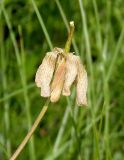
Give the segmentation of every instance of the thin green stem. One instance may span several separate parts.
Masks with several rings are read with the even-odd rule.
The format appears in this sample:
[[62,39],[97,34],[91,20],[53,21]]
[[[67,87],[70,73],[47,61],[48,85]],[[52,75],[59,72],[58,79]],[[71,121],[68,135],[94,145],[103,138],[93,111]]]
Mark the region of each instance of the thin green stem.
[[77,131],[77,126],[73,111],[71,105],[71,104],[68,98],[67,97],[67,101],[69,105],[71,119],[73,126],[72,134],[72,138],[73,142],[72,140],[73,143],[76,138],[76,141],[78,153],[79,159],[81,159],[81,149],[80,151],[81,144],[79,134]]
[[43,30],[45,37],[50,48],[52,51],[53,47],[52,42],[46,28],[42,17],[40,13],[34,0],[31,0],[33,7],[35,11],[40,24]]
[[[108,108],[110,104],[109,103],[109,90],[108,92],[109,89],[107,81],[105,84],[104,82],[104,101],[105,105],[104,103],[105,107],[105,122],[104,135],[105,147],[105,151],[106,155],[105,153],[106,160],[111,160],[112,159],[110,149],[110,142],[109,138],[110,140],[109,135],[109,111],[106,109]],[[104,76],[105,78],[105,75]]]
[[[7,152],[8,157],[10,157],[11,153],[11,142],[9,132],[10,134],[10,116],[9,111],[10,109],[9,102],[8,100],[4,102],[4,128],[5,132],[4,136],[5,134],[4,140],[5,138],[5,144]],[[2,82],[4,93],[4,97],[8,95],[7,90],[8,87],[7,82],[7,78],[5,73],[6,71],[6,60],[5,56],[4,47],[2,46],[4,46],[2,43],[1,48],[1,63],[3,74],[2,78]]]
[[[102,67],[101,65],[102,69],[102,73],[103,83],[105,83],[104,77],[105,73],[104,74],[105,67],[104,60],[103,59],[107,52],[108,40],[109,39],[105,39],[104,46],[103,45],[102,59]],[[101,132],[103,122],[103,118],[101,118],[99,126],[99,132]],[[105,110],[105,104],[104,102],[101,112],[101,114],[104,114]],[[105,91],[103,86],[103,93]],[[103,95],[104,98],[105,94],[105,92]]]
[[6,149],[3,143],[0,142],[0,150],[3,154],[4,152],[5,157],[4,155],[5,159],[9,159],[9,157]]
[[91,76],[90,80],[91,78],[91,83],[90,81],[91,85],[90,86],[92,94],[93,100],[93,105],[94,103],[94,95],[93,97],[94,93],[94,76],[93,72],[94,74],[93,69],[92,59],[91,55],[92,57],[90,43],[88,31],[87,22],[85,13],[83,5],[83,2],[80,0],[79,1],[79,5],[81,13],[82,21],[83,28],[85,41],[86,45],[86,51],[87,61],[89,69],[89,71]]
[[69,114],[69,106],[67,106],[65,112],[65,113],[62,120],[61,126],[58,133],[54,146],[53,150],[55,154],[56,152],[57,154],[58,147],[59,149],[60,142],[62,138],[65,128],[66,124],[68,120]]
[[[55,0],[55,1],[60,12],[61,16],[68,31],[69,31],[69,28],[68,21],[65,14],[61,4],[60,4],[59,0]],[[79,55],[79,51],[74,38],[73,37],[72,43],[75,53],[75,54]]]
[[[24,92],[24,88],[19,88],[21,89],[18,89],[12,92],[13,93],[8,93],[8,94],[1,98],[0,99],[0,103],[9,99],[23,92]],[[36,86],[34,85],[36,84],[32,83],[26,86],[27,91],[28,90],[32,89],[32,88]]]
[[[95,118],[94,122],[89,123],[83,130],[82,129],[81,136],[85,137],[83,136],[86,132],[86,134],[89,133],[92,128],[93,128],[94,124],[94,123],[98,123],[101,119],[101,117],[102,119],[105,114],[105,110],[104,113],[99,115],[99,116]],[[66,140],[68,141],[64,144],[63,145],[63,146],[58,149],[56,155],[55,154],[54,159],[58,157],[62,154],[64,153],[67,148],[63,147],[67,145],[69,147],[73,140],[73,139],[69,140]],[[50,156],[47,157],[43,160],[54,160],[51,158],[51,154],[50,152]],[[109,108],[107,108],[107,111],[111,110],[113,107]]]
[[[102,42],[101,29],[99,17],[97,5],[96,0],[93,0],[93,5],[95,13],[96,21],[97,26],[96,24],[97,29],[97,33],[96,31],[97,37],[97,45],[98,43],[99,52],[101,52],[102,48]],[[101,55],[101,54],[100,53],[100,55]]]
[[124,36],[124,27],[123,27],[119,37],[118,41],[116,45],[114,55],[113,53],[112,59],[107,72],[106,79],[108,81],[112,73],[116,60],[119,53],[119,51],[123,42]]
[[[104,115],[105,112],[105,116],[104,125],[105,125],[104,130],[104,138],[105,146],[106,160],[110,160],[111,158],[110,148],[109,133],[109,111],[108,109],[110,105],[109,102],[109,91],[108,93],[109,89],[108,82],[106,79],[106,72],[105,67],[104,60],[101,61],[103,61],[102,68],[102,72],[103,86],[103,90],[104,102],[103,107],[101,113],[101,115]],[[102,55],[103,55],[103,57],[106,55],[107,51],[108,47],[107,49],[108,43],[107,45],[108,40],[106,38],[105,42]],[[99,128],[99,132],[101,131],[102,127],[103,118],[101,118]]]
[[1,2],[2,4],[2,8],[3,14],[5,18],[5,20],[7,24],[7,26],[9,30],[11,39],[14,47],[17,61],[18,65],[19,68],[21,65],[21,59],[20,59],[18,46],[16,42],[14,32],[13,33],[12,27],[10,22],[9,17],[5,9],[3,2]]
[[[31,127],[32,121],[31,119],[32,119],[30,111],[30,103],[28,91],[26,87],[27,85],[26,75],[25,71],[26,73],[25,68],[26,68],[25,63],[25,54],[23,40],[21,26],[19,26],[18,29],[19,29],[20,41],[20,45],[21,51],[20,49],[21,57],[21,65],[22,77],[22,81],[24,92],[23,91],[25,104],[27,117],[29,123],[28,124],[28,131]],[[36,159],[35,154],[34,140],[34,136],[32,136],[29,142],[29,151],[31,151],[30,158],[30,159],[34,160]]]
[[[2,9],[5,19],[6,22],[9,29],[10,35],[10,37],[12,41],[15,51],[15,53],[17,61],[18,66],[21,79],[21,81],[23,88],[25,88],[25,82],[24,77],[22,76],[24,76],[22,67],[22,63],[19,50],[16,40],[14,33],[12,29],[11,23],[10,22],[9,17],[6,11],[3,2],[2,5]],[[28,128],[32,127],[31,126],[31,118],[30,107],[27,102],[27,99],[25,97],[25,93],[26,93],[25,89],[24,90],[24,97],[26,109],[27,117],[28,124]],[[29,146],[29,150],[31,157],[32,160],[36,160],[34,158],[34,155],[33,155],[35,151],[34,151],[35,149],[33,140],[32,138]]]
[[[90,43],[89,36],[88,32],[87,21],[84,8],[83,3],[83,1],[82,0],[78,0],[79,2],[80,12],[81,10],[82,23],[84,31],[84,35],[86,43],[87,62],[88,64],[90,75],[90,86],[88,91],[89,99],[89,106],[92,107],[91,111],[92,117],[92,121],[94,121],[95,117],[95,95],[94,80],[94,73],[93,68],[92,57]],[[94,159],[97,159],[95,160],[99,159],[99,153],[98,138],[98,134],[96,124],[94,123],[93,129],[93,133],[95,138],[94,139]]]
[[65,48],[64,51],[66,55],[70,50],[71,45],[74,31],[75,26],[74,28],[74,22],[72,20],[70,23],[70,29],[67,41],[65,45]]

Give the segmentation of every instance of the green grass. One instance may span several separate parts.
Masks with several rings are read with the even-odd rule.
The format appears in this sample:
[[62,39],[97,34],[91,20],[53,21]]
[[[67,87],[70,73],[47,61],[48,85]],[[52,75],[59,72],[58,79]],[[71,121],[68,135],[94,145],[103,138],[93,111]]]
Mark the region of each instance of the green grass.
[[46,100],[40,96],[40,92],[34,83],[34,77],[38,66],[41,62],[46,52],[50,51],[53,47],[64,47],[67,37],[67,31],[70,29],[68,24],[70,20],[75,20],[75,32],[71,50],[81,57],[82,61],[87,69],[89,82],[88,91],[88,107],[78,107],[75,102],[75,89],[72,89],[72,95],[68,98],[62,97],[57,104],[49,104],[48,111],[30,141],[21,154],[18,159],[45,160],[51,160],[55,159],[62,160],[70,160],[74,159],[79,160],[120,160],[124,159],[124,137],[123,94],[124,86],[123,81],[124,77],[123,73],[124,63],[124,22],[123,18],[124,14],[123,10],[124,0],[114,1],[110,1],[104,0],[100,1],[96,0],[84,1],[80,0],[68,1],[64,0],[46,1],[31,0],[27,1],[16,0],[16,1],[5,0],[0,2],[0,90],[0,159],[8,159],[23,139],[40,111]]

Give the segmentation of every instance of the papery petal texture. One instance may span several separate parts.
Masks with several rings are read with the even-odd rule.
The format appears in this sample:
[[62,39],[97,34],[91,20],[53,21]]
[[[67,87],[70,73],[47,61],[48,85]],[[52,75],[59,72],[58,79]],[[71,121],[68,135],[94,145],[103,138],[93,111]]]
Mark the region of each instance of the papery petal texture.
[[78,65],[78,69],[77,84],[77,89],[76,87],[77,96],[76,101],[77,99],[77,104],[80,106],[84,105],[87,106],[87,94],[86,96],[87,91],[88,81],[87,77],[87,73],[84,67],[81,63],[79,59],[77,65]]
[[75,80],[77,75],[77,62],[79,58],[77,57],[79,56],[76,56],[71,53],[70,52],[67,56],[66,61],[66,68],[65,79],[64,83],[63,90],[62,94],[65,96],[69,96],[71,92],[70,91],[71,86]]
[[61,58],[63,59],[59,60],[58,64],[54,77],[51,87],[51,97],[50,98],[51,102],[57,102],[59,100],[63,86],[65,75],[65,58]]
[[53,50],[53,52],[62,53],[65,51],[61,48],[55,47]]
[[48,52],[44,58],[41,65],[39,67],[36,73],[35,82],[38,88],[39,86],[41,89],[41,96],[45,97],[49,97],[50,95],[50,82],[51,82],[55,67],[57,57],[57,53],[55,52]]

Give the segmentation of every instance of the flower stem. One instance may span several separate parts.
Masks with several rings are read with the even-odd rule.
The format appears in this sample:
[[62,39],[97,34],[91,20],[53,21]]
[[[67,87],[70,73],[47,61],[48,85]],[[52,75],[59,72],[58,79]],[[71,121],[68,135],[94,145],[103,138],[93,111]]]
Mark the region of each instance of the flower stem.
[[[22,142],[17,149],[10,159],[11,160],[16,160],[16,159],[19,155],[29,140],[36,129],[38,125],[42,119],[46,112],[47,111],[49,102],[50,102],[49,99],[48,99],[43,107],[41,111],[37,117],[33,125]],[[72,20],[70,23],[70,33],[69,33],[67,41],[65,45],[65,49],[64,50],[66,54],[70,51],[71,44],[74,31],[74,23]]]
[[66,54],[70,51],[71,44],[74,31],[75,26],[74,25],[74,21],[71,21],[70,24],[70,30],[67,41],[65,45],[65,49],[64,50]]
[[49,100],[50,99],[48,99],[43,107],[41,111],[37,117],[33,125],[29,131],[24,139],[15,152],[10,159],[11,160],[15,160],[19,155],[29,140],[36,129],[38,125],[42,119],[46,112],[48,108]]

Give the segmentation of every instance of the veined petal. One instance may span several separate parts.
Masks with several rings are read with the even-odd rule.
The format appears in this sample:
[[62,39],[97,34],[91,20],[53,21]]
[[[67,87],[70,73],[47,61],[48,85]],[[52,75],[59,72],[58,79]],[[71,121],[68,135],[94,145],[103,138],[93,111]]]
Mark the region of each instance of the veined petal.
[[86,97],[88,83],[87,74],[87,73],[83,65],[81,63],[79,58],[78,64],[77,62],[78,69],[77,84],[77,89],[76,87],[77,92],[77,96],[76,100],[77,98],[77,103],[79,106],[83,105],[87,106],[87,95]]
[[44,58],[41,65],[39,67],[36,73],[35,80],[36,85],[41,88],[41,96],[45,97],[49,97],[50,95],[50,84],[53,74],[55,67],[56,60],[57,56],[57,53],[55,52],[48,52]]
[[68,96],[70,95],[70,90],[71,86],[75,80],[75,79],[77,75],[77,60],[79,59],[78,56],[76,56],[71,53],[70,52],[67,56],[66,61],[66,68],[65,79],[62,93],[63,95]]
[[51,97],[50,98],[51,102],[57,102],[59,100],[63,85],[64,81],[65,73],[65,60],[63,57],[58,64],[54,77],[51,87]]

